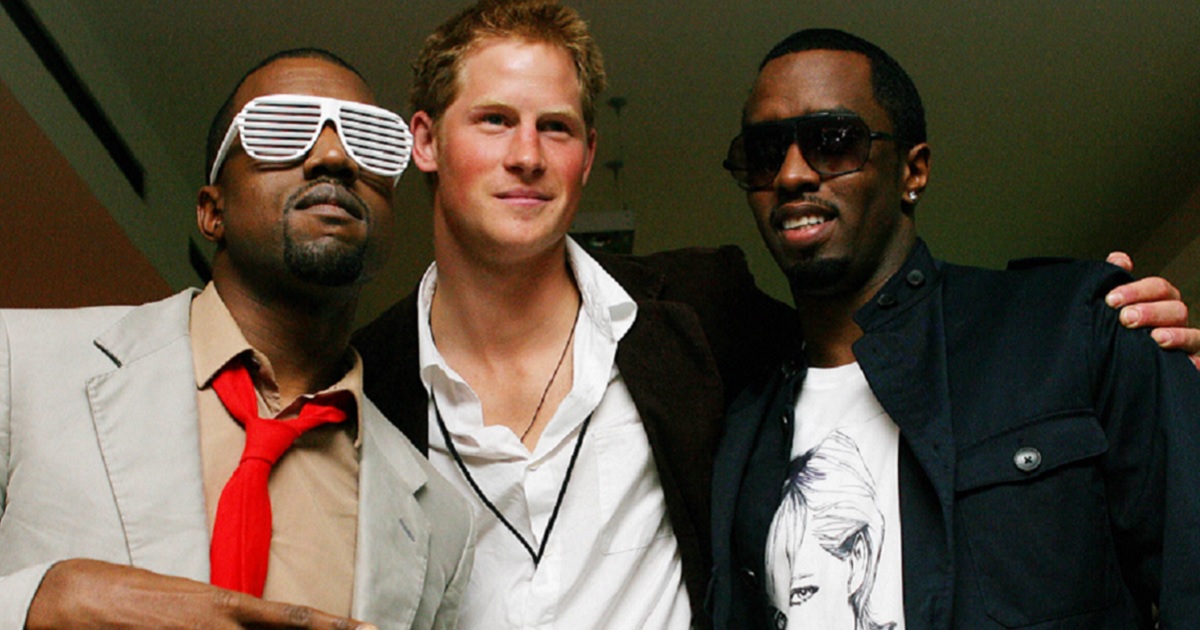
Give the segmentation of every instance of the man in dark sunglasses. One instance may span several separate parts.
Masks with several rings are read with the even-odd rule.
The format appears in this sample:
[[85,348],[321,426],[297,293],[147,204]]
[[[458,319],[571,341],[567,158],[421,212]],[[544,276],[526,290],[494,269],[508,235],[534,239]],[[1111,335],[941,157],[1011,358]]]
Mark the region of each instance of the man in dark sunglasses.
[[[1149,333],[1126,329],[1104,299],[1129,276],[1107,264],[1084,262],[1021,265],[1006,272],[968,268],[936,260],[917,235],[913,217],[931,173],[923,109],[915,85],[895,60],[869,42],[839,30],[817,29],[795,32],[767,54],[744,110],[742,131],[731,143],[725,166],[746,193],[764,242],[789,280],[804,335],[804,352],[774,369],[732,404],[715,471],[713,618],[718,628],[1105,628],[1200,627],[1200,500],[1200,377],[1183,353],[1161,351]],[[860,485],[843,484],[843,498],[814,492],[823,476],[855,472]]]
[[355,69],[325,50],[303,49],[274,54],[244,76],[214,120],[208,141],[208,181],[197,196],[196,217],[201,234],[215,244],[211,282],[203,291],[187,290],[162,301],[134,307],[0,312],[0,628],[370,628],[453,628],[471,560],[472,520],[466,503],[362,393],[362,360],[348,344],[360,289],[391,249],[393,185],[407,164],[410,136],[400,116],[375,106],[373,93]]

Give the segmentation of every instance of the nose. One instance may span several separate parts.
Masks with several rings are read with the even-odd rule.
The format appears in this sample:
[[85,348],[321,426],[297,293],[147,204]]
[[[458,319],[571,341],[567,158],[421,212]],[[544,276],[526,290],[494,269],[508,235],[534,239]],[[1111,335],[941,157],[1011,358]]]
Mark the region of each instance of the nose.
[[313,179],[322,175],[334,177],[346,181],[353,181],[359,177],[359,166],[349,155],[332,123],[326,123],[313,146],[305,158],[303,163],[306,179]]
[[514,128],[505,161],[505,165],[508,170],[524,176],[541,174],[545,169],[545,159],[539,130],[533,125],[520,125]]
[[788,148],[785,154],[784,160],[780,167],[775,179],[775,188],[794,191],[805,190],[814,190],[820,187],[821,175],[814,170],[804,157],[797,142],[793,142]]

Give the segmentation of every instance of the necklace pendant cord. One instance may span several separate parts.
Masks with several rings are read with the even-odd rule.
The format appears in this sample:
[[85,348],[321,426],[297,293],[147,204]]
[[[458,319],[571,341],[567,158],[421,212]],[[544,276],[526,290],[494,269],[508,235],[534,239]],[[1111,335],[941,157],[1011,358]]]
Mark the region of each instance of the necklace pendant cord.
[[474,479],[466,466],[455,445],[440,412],[435,395],[431,395],[436,421],[449,451],[466,480],[480,500],[517,539],[529,554],[536,568],[543,556],[554,525],[558,516],[580,451],[593,414],[589,414],[583,422],[552,512],[547,524],[538,549],[536,553],[531,545],[504,516],[486,495]]
[[539,402],[527,426],[521,434],[520,439],[523,443],[536,422],[538,415],[543,407],[548,394],[562,366],[572,342],[578,322],[578,318],[582,305],[582,295],[577,305],[577,310],[567,339],[565,343],[555,368],[541,395]]

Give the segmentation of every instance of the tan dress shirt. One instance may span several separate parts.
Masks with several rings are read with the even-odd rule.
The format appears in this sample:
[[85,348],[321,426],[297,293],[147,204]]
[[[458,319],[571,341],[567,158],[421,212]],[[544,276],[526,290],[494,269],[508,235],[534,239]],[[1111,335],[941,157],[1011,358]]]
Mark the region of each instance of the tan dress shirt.
[[361,420],[362,394],[361,359],[352,349],[343,378],[327,390],[290,401],[281,401],[268,358],[250,346],[211,282],[191,303],[190,333],[195,366],[201,455],[210,537],[220,494],[238,464],[245,444],[245,430],[227,411],[211,386],[211,380],[231,359],[245,360],[257,388],[260,417],[294,418],[305,401],[334,391],[349,390],[357,403],[358,412],[347,422],[315,428],[302,435],[273,467],[268,484],[273,514],[273,529],[264,599],[307,605],[332,614],[349,615],[352,601],[356,545],[359,451],[357,437]]

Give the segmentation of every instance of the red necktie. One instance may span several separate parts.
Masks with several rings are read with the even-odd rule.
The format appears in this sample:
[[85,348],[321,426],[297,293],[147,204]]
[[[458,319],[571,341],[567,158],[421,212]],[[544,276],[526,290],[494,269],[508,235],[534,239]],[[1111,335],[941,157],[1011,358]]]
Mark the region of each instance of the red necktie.
[[343,421],[347,413],[339,407],[310,401],[303,406],[298,417],[285,421],[259,418],[256,393],[248,371],[241,362],[234,362],[221,371],[213,380],[213,388],[231,415],[246,428],[246,443],[239,465],[222,491],[216,512],[210,553],[212,585],[261,597],[266,577],[272,528],[272,515],[267,483],[272,466],[302,433],[320,424]]

